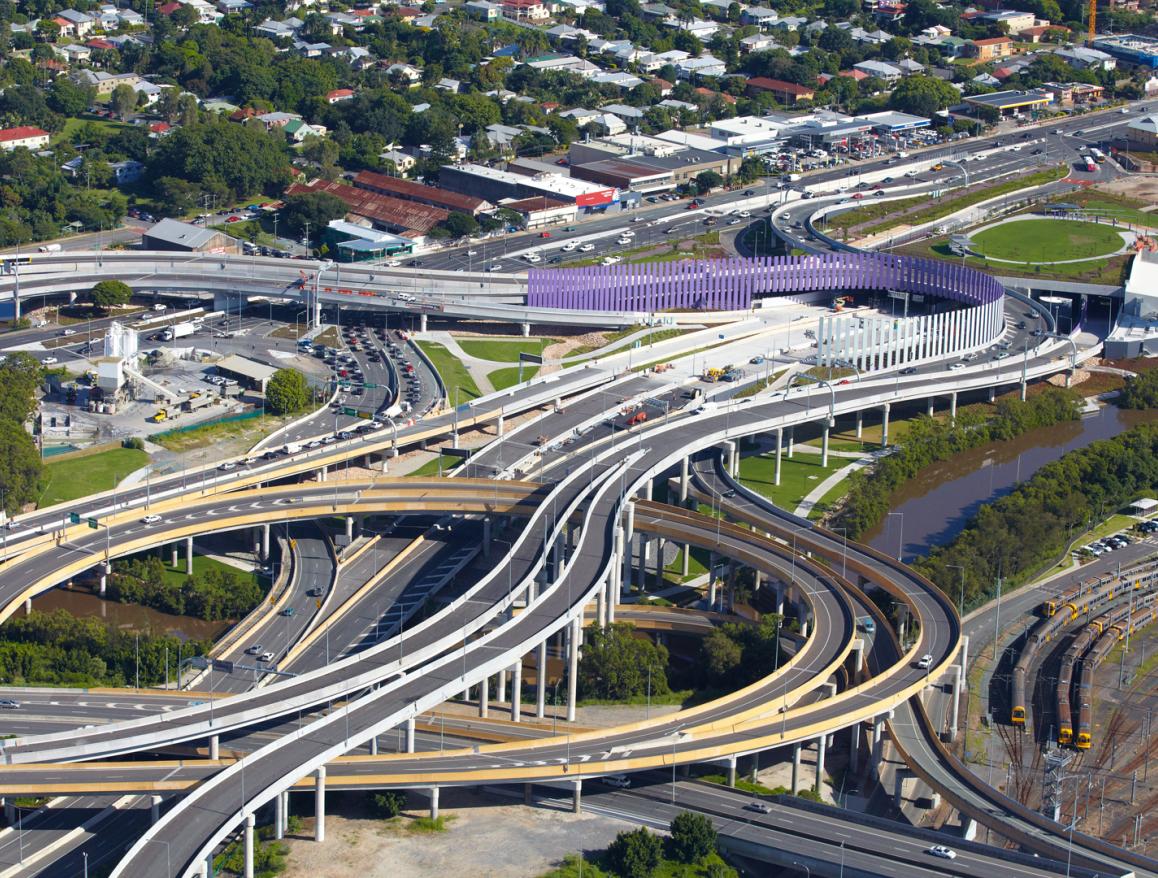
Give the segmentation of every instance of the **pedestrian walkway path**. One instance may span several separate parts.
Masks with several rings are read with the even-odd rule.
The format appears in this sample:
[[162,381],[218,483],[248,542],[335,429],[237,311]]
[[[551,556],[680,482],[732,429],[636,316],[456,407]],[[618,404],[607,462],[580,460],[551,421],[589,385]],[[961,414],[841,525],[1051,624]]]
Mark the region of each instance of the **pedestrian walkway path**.
[[[876,458],[872,455],[851,455],[858,458],[848,465],[833,473],[821,482],[801,500],[794,511],[797,516],[807,517],[818,502],[834,487],[853,473],[870,465]],[[840,456],[850,456],[847,451]],[[798,450],[803,446],[797,446]]]
[[502,364],[476,358],[466,353],[451,333],[446,331],[435,331],[422,334],[424,339],[442,344],[455,357],[461,361],[474,380],[483,396],[494,392],[494,388],[490,381],[488,376],[490,372],[502,367]]

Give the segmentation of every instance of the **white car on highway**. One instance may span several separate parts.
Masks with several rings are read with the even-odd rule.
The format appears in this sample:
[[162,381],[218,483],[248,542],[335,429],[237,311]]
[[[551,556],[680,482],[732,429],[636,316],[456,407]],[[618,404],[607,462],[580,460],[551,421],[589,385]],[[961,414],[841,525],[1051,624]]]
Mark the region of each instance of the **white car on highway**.
[[936,845],[928,849],[927,853],[938,858],[952,860],[956,858],[957,854],[953,849],[943,845]]
[[564,243],[561,248],[563,251],[570,252],[576,249],[578,245],[575,241],[569,241]]
[[149,525],[161,522],[162,520],[162,516],[157,514],[150,514],[143,517],[140,522]]
[[617,239],[617,244],[622,245],[627,245],[631,243],[631,239],[625,236],[621,236],[621,237]]
[[586,243],[579,247],[580,252],[590,252],[595,250],[595,245],[590,243]]

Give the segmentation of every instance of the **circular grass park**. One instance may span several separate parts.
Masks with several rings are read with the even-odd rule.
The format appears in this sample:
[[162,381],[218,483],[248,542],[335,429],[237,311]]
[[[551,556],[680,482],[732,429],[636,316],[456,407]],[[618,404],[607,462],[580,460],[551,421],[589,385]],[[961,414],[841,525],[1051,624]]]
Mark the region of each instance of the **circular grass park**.
[[1122,249],[1124,242],[1118,230],[1110,226],[1071,220],[1042,219],[1038,220],[1017,220],[995,225],[972,235],[974,251],[990,259],[1022,263],[1047,263],[1105,257],[1116,253]]

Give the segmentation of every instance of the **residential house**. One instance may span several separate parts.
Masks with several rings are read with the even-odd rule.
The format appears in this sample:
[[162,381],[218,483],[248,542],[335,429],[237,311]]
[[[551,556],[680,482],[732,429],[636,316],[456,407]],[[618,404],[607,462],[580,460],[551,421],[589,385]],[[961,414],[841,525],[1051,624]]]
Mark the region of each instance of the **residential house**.
[[599,114],[579,127],[585,127],[597,134],[604,136],[612,136],[624,133],[628,130],[627,124],[618,116],[611,113]]
[[871,60],[867,61],[863,61],[853,65],[853,69],[859,70],[873,77],[879,78],[887,82],[890,82],[900,78],[903,74],[901,68],[893,64],[885,62]]
[[327,132],[326,127],[321,125],[312,125],[301,119],[294,119],[282,126],[282,130],[286,137],[293,143],[301,143],[308,137],[324,137]]
[[558,113],[559,118],[568,118],[573,120],[577,126],[581,128],[597,118],[602,114],[598,111],[582,108],[572,108]]
[[1074,46],[1056,49],[1055,54],[1077,69],[1112,70],[1116,68],[1116,58],[1103,51],[1082,46]]
[[390,149],[381,153],[379,157],[382,161],[392,163],[397,173],[406,173],[416,165],[417,161],[412,155],[395,149]]
[[654,77],[648,81],[657,88],[661,97],[666,98],[672,91],[674,87],[674,84],[660,77]]
[[552,5],[556,9],[562,7],[566,7],[576,15],[581,15],[589,10],[602,13],[605,12],[606,6],[603,0],[556,0]]
[[769,8],[756,6],[751,6],[741,12],[741,23],[745,25],[753,25],[765,30],[771,28],[775,22],[779,19],[778,13],[774,10]]
[[53,20],[61,27],[61,33],[81,39],[88,35],[97,27],[98,19],[90,14],[70,9],[60,11]]
[[92,48],[87,45],[76,43],[72,43],[57,47],[56,51],[61,55],[71,64],[88,61],[91,57],[92,52]]
[[711,39],[719,30],[720,26],[717,22],[694,18],[688,19],[667,20],[663,21],[663,26],[684,31],[705,42]]
[[923,29],[919,34],[930,39],[937,39],[950,36],[952,32],[949,28],[943,25],[938,24]]
[[132,160],[110,162],[110,167],[113,173],[113,182],[117,187],[137,182],[142,176],[144,169],[144,164],[138,161]]
[[679,78],[689,80],[706,77],[713,78],[726,75],[726,66],[724,62],[710,55],[703,55],[695,58],[689,58],[676,64]]
[[1032,27],[1037,23],[1033,13],[1013,10],[997,10],[984,13],[980,19],[999,25],[1004,25],[1009,36],[1016,35],[1026,28]]
[[815,90],[806,86],[781,80],[764,77],[753,77],[747,80],[746,90],[751,97],[761,93],[770,93],[780,104],[793,105],[801,101],[811,101],[815,96]]
[[329,43],[321,42],[312,42],[301,40],[295,40],[293,44],[293,50],[302,57],[307,58],[318,58],[329,54],[332,48]]
[[422,71],[416,67],[408,63],[402,62],[395,62],[386,67],[386,73],[388,78],[393,82],[399,82],[410,87],[415,87],[421,82],[422,76]]
[[640,108],[619,104],[612,103],[602,107],[601,110],[606,113],[610,113],[622,119],[629,124],[636,124],[642,121],[644,114],[644,110]]
[[486,22],[497,21],[501,14],[501,6],[488,0],[468,0],[463,7],[466,14],[472,18]]
[[779,19],[770,25],[773,29],[791,32],[796,31],[807,23],[806,17],[791,16],[779,18]]
[[145,81],[137,74],[132,72],[115,74],[84,69],[75,72],[72,76],[73,80],[79,84],[93,87],[98,97],[109,96],[118,85],[126,84],[136,89]]
[[283,21],[268,19],[253,27],[253,34],[273,40],[283,39],[293,39],[303,23],[299,18],[290,18]]
[[739,41],[741,54],[745,54],[756,51],[762,51],[774,48],[777,44],[774,38],[768,34],[758,33],[743,38]]
[[896,62],[896,66],[901,70],[903,76],[908,76],[925,72],[926,66],[910,58],[904,58]]
[[641,7],[644,18],[653,21],[660,21],[672,18],[677,18],[679,14],[675,8],[660,2],[643,4]]
[[502,0],[502,10],[504,17],[517,21],[542,21],[550,17],[550,13],[545,4],[540,0]]
[[628,91],[638,86],[643,84],[644,80],[631,74],[620,71],[597,73],[594,76],[590,77],[591,81],[598,84],[608,84],[617,86],[623,91]]
[[301,121],[301,116],[297,114],[278,111],[261,114],[256,114],[250,118],[264,126],[267,131],[271,131],[279,128],[283,128],[293,121]]
[[1006,36],[1003,36],[970,41],[967,45],[971,55],[983,63],[1009,57],[1013,54],[1013,40]]
[[666,109],[673,114],[692,113],[699,113],[699,107],[695,104],[675,99],[668,98],[659,102],[657,106]]
[[328,104],[334,104],[352,99],[355,95],[354,89],[342,88],[329,91],[325,98]]
[[7,129],[0,129],[0,149],[11,150],[22,147],[32,150],[44,148],[49,144],[50,136],[48,132],[33,126],[20,126]]
[[217,0],[216,7],[223,14],[240,14],[254,6],[247,0]]
[[445,91],[451,93],[458,93],[461,89],[461,82],[455,79],[443,77],[434,85],[437,90]]

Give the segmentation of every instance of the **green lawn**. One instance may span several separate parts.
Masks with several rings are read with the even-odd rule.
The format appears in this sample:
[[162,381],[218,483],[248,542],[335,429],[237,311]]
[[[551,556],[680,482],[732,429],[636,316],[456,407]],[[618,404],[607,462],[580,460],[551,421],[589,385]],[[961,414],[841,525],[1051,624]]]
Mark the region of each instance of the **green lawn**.
[[1065,220],[1026,219],[997,225],[972,236],[976,251],[994,259],[1007,259],[1025,263],[1051,262],[1075,259],[1090,259],[1107,256],[1121,249],[1123,242],[1119,232],[1111,226],[1079,221]]
[[781,482],[779,486],[774,485],[775,456],[773,452],[766,455],[741,457],[740,482],[758,492],[783,508],[791,511],[828,476],[851,463],[853,459],[830,456],[828,468],[821,467],[821,455],[798,451],[793,459],[787,458],[786,446],[782,459]]
[[552,338],[486,339],[458,339],[459,346],[471,357],[498,362],[517,363],[521,352],[541,356],[546,347],[558,341]]
[[55,459],[45,465],[38,505],[44,507],[112,489],[117,481],[147,464],[149,460],[148,454],[142,450],[122,448],[114,448],[95,453],[63,456]]
[[[150,440],[170,451],[180,452],[219,444],[226,441],[244,440],[247,448],[253,445],[261,438],[275,431],[289,420],[267,415],[241,420],[213,423],[185,431],[157,434]],[[180,421],[174,423],[175,427],[180,426]]]
[[87,126],[92,126],[104,133],[112,133],[119,129],[134,127],[129,124],[105,118],[93,116],[85,116],[80,118],[68,118],[60,134],[56,136],[53,140],[69,141]]
[[[519,371],[519,366],[512,366],[491,371],[487,376],[495,391],[504,390],[518,383]],[[531,364],[524,364],[522,371],[522,381],[528,381],[537,374],[539,367]]]
[[[201,576],[212,570],[220,570],[233,573],[243,581],[257,581],[258,575],[256,571],[246,571],[212,558],[200,555],[195,552],[193,560],[193,576]],[[169,564],[171,557],[169,552],[164,553],[163,558],[165,569],[165,579],[168,584],[179,585],[187,578],[183,547],[179,554],[178,564],[174,567]]]
[[[1059,279],[1101,284],[1116,285],[1123,282],[1123,270],[1130,257],[1125,255],[1106,258],[1097,258],[1080,262],[1046,266],[1028,266],[1011,263],[992,262],[984,258],[968,257],[964,264],[990,273],[1013,276],[1029,276],[1042,279]],[[922,256],[961,263],[961,257],[953,255],[948,247],[947,238],[941,237],[896,248],[889,252],[898,254]]]
[[417,343],[429,359],[442,379],[445,387],[449,404],[459,404],[483,395],[474,380],[462,362],[451,354],[447,348],[440,343],[427,341],[417,341]]
[[441,473],[446,473],[463,462],[461,458],[440,454],[406,475],[413,477],[424,477],[437,476]]

